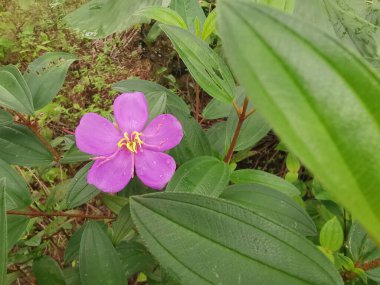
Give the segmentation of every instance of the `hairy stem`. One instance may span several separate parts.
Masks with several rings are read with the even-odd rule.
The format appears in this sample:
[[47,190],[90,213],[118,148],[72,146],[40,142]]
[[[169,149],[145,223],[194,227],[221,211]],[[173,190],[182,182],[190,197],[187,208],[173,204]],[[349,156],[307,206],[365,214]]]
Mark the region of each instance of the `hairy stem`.
[[248,104],[249,102],[247,98],[245,98],[242,109],[240,110],[235,104],[234,106],[238,116],[238,123],[233,136],[230,146],[224,159],[225,164],[230,162],[239,136],[241,129],[242,126],[244,122],[247,117],[246,115]]
[[[354,267],[359,268],[363,270],[363,271],[367,271],[380,267],[380,258],[374,260],[365,262]],[[353,272],[346,271],[341,274],[342,278],[346,281],[350,281],[355,279],[356,277],[357,279],[357,274]]]
[[93,215],[87,215],[83,213],[73,214],[75,213],[57,212],[49,212],[49,213],[37,211],[30,211],[28,212],[22,211],[11,210],[6,212],[9,215],[17,215],[33,217],[67,217],[74,218],[89,219],[100,220],[104,219],[113,220],[116,218],[111,216]]

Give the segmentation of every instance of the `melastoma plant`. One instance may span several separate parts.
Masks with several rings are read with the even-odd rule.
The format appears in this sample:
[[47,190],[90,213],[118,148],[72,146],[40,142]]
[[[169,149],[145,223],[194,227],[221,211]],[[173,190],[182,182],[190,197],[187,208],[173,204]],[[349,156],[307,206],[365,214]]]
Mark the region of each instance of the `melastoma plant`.
[[[94,113],[85,114],[73,133],[48,139],[41,132],[45,127],[37,115],[48,112],[51,101],[60,89],[69,66],[76,58],[65,53],[48,53],[34,61],[23,74],[14,66],[0,67],[0,167],[0,285],[16,282],[19,268],[24,279],[39,284],[96,285],[155,284],[214,285],[218,284],[307,285],[378,284],[380,277],[380,193],[380,102],[378,1],[298,0],[224,0],[202,7],[197,0],[145,1],[116,0],[97,5],[86,4],[68,16],[69,24],[93,37],[103,37],[150,18],[156,21],[146,42],[153,41],[158,30],[164,32],[188,70],[188,93],[195,106],[188,106],[179,94],[187,93],[140,79],[125,80],[112,85],[117,93],[113,108],[114,122]],[[262,148],[279,154],[279,170],[271,153],[259,158]],[[272,129],[281,141],[273,140]],[[209,102],[203,110],[200,102]],[[48,255],[54,248],[54,259]]]

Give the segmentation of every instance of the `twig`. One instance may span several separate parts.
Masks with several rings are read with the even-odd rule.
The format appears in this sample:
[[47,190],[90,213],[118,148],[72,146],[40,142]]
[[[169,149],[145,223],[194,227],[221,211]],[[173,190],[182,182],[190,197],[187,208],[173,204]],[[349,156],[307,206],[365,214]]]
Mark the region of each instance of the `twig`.
[[248,105],[249,102],[247,98],[245,98],[241,112],[238,107],[234,105],[236,111],[237,109],[238,119],[238,123],[233,136],[230,146],[224,160],[225,163],[229,163],[231,160],[237,141],[239,135],[241,130],[241,128],[246,118],[246,113]]
[[113,220],[116,218],[111,216],[93,215],[88,215],[81,213],[77,214],[62,212],[53,212],[45,213],[47,212],[33,211],[27,212],[21,211],[11,210],[6,212],[8,213],[6,214],[13,215],[17,215],[33,217],[55,217],[59,216],[64,217],[68,217],[86,219],[102,220],[103,219]]
[[[380,267],[380,258],[371,261],[365,262],[359,265],[357,265],[354,267],[364,270],[362,271],[367,271]],[[354,280],[357,276],[356,272],[346,271],[340,274],[345,281],[349,281]]]

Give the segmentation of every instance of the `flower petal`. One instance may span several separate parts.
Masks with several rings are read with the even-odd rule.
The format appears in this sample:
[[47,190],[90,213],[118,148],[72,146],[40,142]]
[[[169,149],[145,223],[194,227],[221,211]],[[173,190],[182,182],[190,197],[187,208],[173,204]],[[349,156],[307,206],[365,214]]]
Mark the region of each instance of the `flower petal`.
[[179,121],[173,116],[169,114],[164,114],[158,116],[150,122],[143,132],[142,140],[144,141],[144,148],[156,151],[164,151],[172,148],[179,144],[183,136],[183,132],[182,127]]
[[138,132],[142,131],[148,119],[148,108],[146,99],[144,94],[140,92],[136,92],[132,93],[124,93],[117,97],[114,102],[114,113],[116,121],[119,127],[123,133],[126,132],[130,135],[134,131]]
[[78,126],[75,131],[75,135],[76,143],[77,147],[82,151],[94,155],[108,155],[114,153],[118,148],[117,144],[122,137],[122,135],[112,123],[106,119],[99,115],[94,113],[88,113],[83,116]]
[[87,182],[95,186],[99,189],[104,192],[119,192],[127,185],[131,178],[133,173],[133,164],[132,157],[131,153],[125,150],[120,150],[114,157],[108,160],[106,159],[102,159],[96,160],[94,164],[91,168],[87,177]]
[[145,185],[158,190],[162,189],[172,177],[174,173],[176,168],[176,164],[173,158],[167,154],[159,152],[152,151],[145,149],[138,152],[135,156],[135,165],[136,173],[139,178]]

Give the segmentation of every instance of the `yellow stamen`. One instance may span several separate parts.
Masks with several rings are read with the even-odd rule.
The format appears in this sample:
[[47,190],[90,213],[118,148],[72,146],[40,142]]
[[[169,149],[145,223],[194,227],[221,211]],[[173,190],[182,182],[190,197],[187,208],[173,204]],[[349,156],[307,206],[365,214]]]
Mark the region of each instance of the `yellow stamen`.
[[126,147],[129,151],[133,153],[137,153],[139,149],[144,143],[141,139],[140,136],[143,134],[135,131],[134,130],[129,138],[128,133],[124,133],[124,138],[123,138],[118,142],[118,146],[119,148]]

